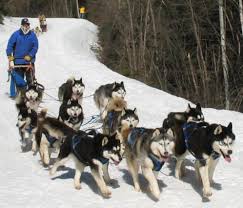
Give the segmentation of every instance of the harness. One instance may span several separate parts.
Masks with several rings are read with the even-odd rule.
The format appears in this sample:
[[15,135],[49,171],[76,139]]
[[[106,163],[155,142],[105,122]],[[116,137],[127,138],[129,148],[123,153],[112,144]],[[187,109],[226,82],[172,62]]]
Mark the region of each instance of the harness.
[[133,148],[136,142],[136,140],[138,137],[138,135],[142,135],[145,130],[145,128],[141,127],[139,128],[133,128],[129,134],[128,137],[128,144],[129,144],[131,148]]
[[[203,165],[207,164],[206,163],[206,159],[202,158],[196,157],[195,153],[192,152],[189,147],[188,142],[191,136],[194,132],[194,131],[198,129],[198,127],[197,123],[193,123],[195,122],[191,123],[185,123],[183,126],[183,133],[185,140],[185,144],[188,151]],[[214,160],[218,159],[220,156],[220,154],[214,151],[213,150],[210,156],[214,159],[212,160]],[[189,131],[190,128],[193,128],[193,130]]]
[[[89,165],[89,163],[82,158],[78,153],[77,147],[81,140],[78,136],[79,135],[74,135],[72,138],[72,147],[73,153],[80,161],[86,165]],[[102,157],[104,156],[100,156],[97,158],[96,159],[100,161],[103,165],[108,163],[109,159]]]
[[164,161],[160,161],[158,157],[151,153],[148,155],[151,160],[152,160],[153,164],[153,171],[160,171],[163,166],[165,162]]
[[109,129],[111,129],[113,124],[113,121],[114,113],[115,112],[112,111],[108,112],[108,116],[107,114],[108,118],[108,123]]
[[49,133],[45,130],[44,129],[43,133],[46,137],[49,143],[50,143],[50,147],[53,148],[53,144],[59,139],[56,139],[56,138],[49,135]]

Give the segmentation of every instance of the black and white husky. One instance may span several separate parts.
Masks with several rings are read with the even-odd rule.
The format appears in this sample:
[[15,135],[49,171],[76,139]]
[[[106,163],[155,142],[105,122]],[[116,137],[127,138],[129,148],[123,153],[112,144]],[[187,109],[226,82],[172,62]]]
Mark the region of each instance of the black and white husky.
[[197,176],[203,184],[203,197],[211,197],[212,193],[210,185],[213,181],[213,176],[215,168],[221,155],[227,162],[231,162],[232,146],[235,140],[235,136],[232,130],[232,122],[226,127],[222,125],[218,124],[209,124],[205,122],[200,122],[190,121],[183,125],[183,131],[186,150],[177,155],[177,161],[175,173],[178,179],[181,175],[181,165],[187,154],[190,153],[196,158],[195,168]]
[[28,108],[33,110],[37,112],[38,110],[38,108],[42,100],[43,92],[42,90],[39,90],[37,85],[33,84],[34,85],[29,85],[26,90],[20,91],[20,92],[16,98],[16,104],[17,108],[20,108],[20,106],[24,106],[24,105]]
[[55,174],[58,167],[64,165],[68,159],[72,158],[75,163],[76,169],[74,180],[74,186],[77,190],[81,188],[80,178],[83,171],[86,166],[90,166],[92,174],[101,192],[104,197],[111,197],[111,192],[108,188],[103,178],[107,173],[103,172],[103,164],[108,162],[108,160],[112,160],[115,164],[119,164],[122,159],[124,149],[121,144],[119,137],[117,134],[110,136],[98,133],[94,131],[87,133],[80,131],[73,136],[69,136],[64,142],[61,147],[57,162],[55,163],[50,171],[51,175]]
[[75,130],[79,130],[84,118],[82,106],[79,104],[78,100],[69,100],[67,103],[63,102],[60,107],[59,110],[59,114],[58,119],[63,122],[68,126],[74,129]]
[[160,195],[160,191],[157,180],[157,176],[160,170],[164,164],[168,159],[170,155],[172,155],[174,147],[174,139],[172,131],[169,129],[166,133],[166,130],[162,128],[154,129],[142,128],[133,128],[129,134],[126,143],[126,147],[125,154],[128,167],[133,179],[134,185],[136,191],[140,191],[140,187],[138,179],[138,174],[139,168],[141,165],[142,173],[149,183],[149,188],[154,197],[158,200]]
[[18,109],[19,110],[17,123],[16,126],[18,127],[20,136],[21,138],[21,148],[23,152],[29,151],[32,148],[33,151],[35,148],[35,138],[34,138],[36,130],[37,130],[37,114],[34,110],[30,109],[29,109],[25,106],[23,106]]
[[126,92],[123,82],[119,83],[115,82],[113,83],[100,86],[95,92],[94,95],[94,100],[97,107],[100,111],[101,117],[103,121],[106,116],[107,116],[107,107],[109,102],[113,99],[121,98],[124,99]]
[[66,137],[75,134],[76,132],[74,129],[68,126],[56,118],[54,118],[46,116],[47,112],[46,108],[42,110],[38,116],[37,125],[36,136],[35,136],[37,147],[35,151],[39,150],[41,161],[42,161],[44,166],[48,166],[50,162],[50,158],[52,150],[54,149],[59,150],[62,143],[65,141]]
[[68,102],[68,100],[78,100],[79,104],[82,105],[83,95],[85,87],[84,83],[83,82],[81,77],[79,80],[77,80],[73,77],[71,77],[64,83],[59,87],[58,93],[58,97],[60,101],[64,102]]

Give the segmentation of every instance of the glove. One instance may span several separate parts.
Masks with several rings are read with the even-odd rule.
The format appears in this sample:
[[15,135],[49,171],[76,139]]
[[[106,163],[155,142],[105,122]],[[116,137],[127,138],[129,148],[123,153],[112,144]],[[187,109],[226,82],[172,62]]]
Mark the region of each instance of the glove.
[[14,56],[8,56],[8,58],[9,62],[14,61]]
[[31,56],[27,55],[25,57],[24,55],[24,60],[29,61],[27,62],[31,61]]

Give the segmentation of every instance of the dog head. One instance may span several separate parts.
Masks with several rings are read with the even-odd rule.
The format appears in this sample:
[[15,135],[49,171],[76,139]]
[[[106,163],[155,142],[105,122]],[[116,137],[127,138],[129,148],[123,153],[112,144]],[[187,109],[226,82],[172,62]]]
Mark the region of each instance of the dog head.
[[188,104],[188,107],[185,113],[186,113],[187,121],[187,122],[192,121],[204,121],[204,116],[202,112],[200,104],[198,103],[195,108],[193,108],[189,105],[191,104]]
[[162,128],[160,129],[156,129],[153,133],[152,140],[150,145],[150,149],[152,153],[158,157],[161,161],[168,161],[170,155],[172,155],[174,151],[175,141],[173,133],[171,129],[166,130]]
[[120,83],[114,82],[112,88],[112,92],[111,97],[114,98],[118,97],[123,98],[125,97],[126,93],[126,92],[123,81]]
[[72,85],[72,92],[77,95],[82,95],[84,91],[85,87],[85,86],[82,81],[82,78],[81,78],[78,80],[74,79]]
[[235,140],[235,136],[232,130],[232,124],[231,121],[227,127],[220,125],[214,125],[214,128],[213,133],[215,137],[214,141],[212,146],[214,151],[218,153],[223,156],[223,157],[227,162],[231,162],[231,157],[229,156],[233,153],[232,148],[233,144]]
[[125,148],[123,144],[120,139],[119,135],[116,133],[111,136],[105,135],[103,135],[102,142],[102,156],[105,158],[110,159],[116,164],[114,165],[118,165],[122,159],[122,157],[124,153]]
[[25,97],[28,101],[32,101],[33,102],[37,101],[39,97],[39,93],[38,90],[37,90],[35,85],[31,85],[26,89],[25,93]]
[[66,110],[68,115],[71,117],[76,118],[82,113],[82,108],[80,104],[79,105],[78,100],[69,100],[67,103],[67,110]]
[[129,109],[125,109],[123,110],[120,123],[121,123],[121,127],[124,129],[131,129],[137,126],[139,122],[139,118],[138,117],[136,108],[134,108],[134,110]]

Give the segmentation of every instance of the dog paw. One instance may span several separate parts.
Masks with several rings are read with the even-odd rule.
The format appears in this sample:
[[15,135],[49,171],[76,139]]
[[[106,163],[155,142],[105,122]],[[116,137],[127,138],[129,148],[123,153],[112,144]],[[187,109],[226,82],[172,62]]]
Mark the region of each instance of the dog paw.
[[212,192],[211,189],[203,189],[203,195],[204,197],[208,197],[212,196]]
[[81,184],[75,184],[74,187],[75,185],[75,189],[80,190],[81,188]]
[[181,179],[181,175],[179,171],[177,171],[175,172],[175,176],[179,181]]
[[160,196],[160,192],[152,192],[152,193],[156,200],[159,200]]
[[56,170],[52,168],[49,172],[49,173],[51,176],[55,174],[56,172]]
[[103,197],[108,198],[110,198],[112,193],[111,192],[109,189],[105,189],[107,190],[103,190],[102,193]]

